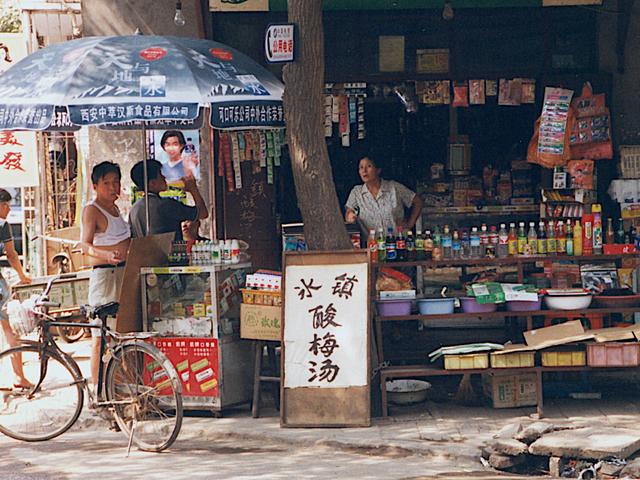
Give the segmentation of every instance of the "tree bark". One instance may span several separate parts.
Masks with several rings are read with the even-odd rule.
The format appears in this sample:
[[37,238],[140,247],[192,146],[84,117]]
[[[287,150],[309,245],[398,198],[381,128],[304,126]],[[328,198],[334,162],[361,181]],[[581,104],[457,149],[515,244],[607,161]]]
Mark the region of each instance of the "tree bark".
[[298,203],[304,222],[304,231],[307,244],[310,250],[331,250],[352,248],[344,223],[335,188],[327,147],[325,142],[323,121],[324,113],[323,95],[324,81],[324,41],[322,19],[322,0],[288,0],[289,22],[295,24],[297,32],[295,61],[285,66],[283,74],[285,86],[284,97],[284,106],[289,148]]

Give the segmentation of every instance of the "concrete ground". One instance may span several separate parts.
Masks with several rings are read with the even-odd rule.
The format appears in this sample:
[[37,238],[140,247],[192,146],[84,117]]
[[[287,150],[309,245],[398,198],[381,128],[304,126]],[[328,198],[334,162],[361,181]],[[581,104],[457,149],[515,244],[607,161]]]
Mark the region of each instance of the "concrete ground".
[[[220,475],[206,476],[197,478],[284,478],[303,474],[307,478],[466,478],[474,477],[497,478],[498,473],[482,466],[479,460],[482,446],[504,427],[514,423],[528,424],[534,421],[535,408],[501,409],[462,406],[449,402],[428,401],[417,405],[391,408],[390,417],[374,419],[370,428],[281,428],[278,414],[273,407],[262,409],[262,418],[252,419],[247,408],[227,411],[222,419],[190,412],[184,422],[180,436],[169,453],[152,455],[136,452],[132,455],[137,469],[160,462],[176,472],[188,471],[191,461],[208,463],[219,454]],[[74,467],[74,462],[81,458],[69,454],[77,447],[88,454],[105,455],[106,464],[100,467],[106,478],[120,468],[126,442],[123,435],[107,431],[105,422],[85,412],[74,429],[59,439],[43,444],[24,444],[0,437],[0,466],[15,468],[15,474],[50,474],[55,471],[61,475],[40,478],[78,478],[91,472],[90,464],[80,463]],[[545,421],[566,426],[606,426],[636,428],[640,420],[640,402],[616,397],[602,400],[548,400],[545,405]],[[83,369],[87,367],[88,342],[67,346],[79,360]],[[226,465],[230,458],[224,452],[249,453],[253,450],[256,456],[247,455],[240,464]],[[263,457],[273,464],[272,475],[259,475]],[[44,452],[48,462],[59,470],[41,470],[40,464]],[[207,454],[206,459],[198,457],[198,452]],[[25,459],[29,459],[29,468],[25,467]],[[191,478],[176,474],[175,478]]]

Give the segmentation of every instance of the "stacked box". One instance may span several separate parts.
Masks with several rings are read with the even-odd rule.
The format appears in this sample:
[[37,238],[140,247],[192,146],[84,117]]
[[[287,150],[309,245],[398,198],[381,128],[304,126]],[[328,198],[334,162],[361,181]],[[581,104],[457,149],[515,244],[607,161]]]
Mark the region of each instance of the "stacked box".
[[537,405],[537,379],[535,373],[522,373],[524,374],[510,375],[499,374],[491,375],[483,375],[483,388],[485,395],[492,400],[493,408],[511,408]]

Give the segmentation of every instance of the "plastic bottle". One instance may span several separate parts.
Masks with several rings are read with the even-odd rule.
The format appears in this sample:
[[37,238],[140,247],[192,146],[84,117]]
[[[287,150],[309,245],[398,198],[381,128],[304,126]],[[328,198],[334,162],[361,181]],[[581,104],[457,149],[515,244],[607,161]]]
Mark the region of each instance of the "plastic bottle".
[[537,233],[535,227],[535,222],[529,222],[529,228],[527,236],[527,253],[530,255],[537,255]]
[[517,248],[518,254],[522,255],[524,252],[525,246],[527,243],[527,235],[525,231],[525,223],[523,222],[519,222],[518,230],[517,235]]
[[441,234],[439,226],[436,225],[433,231],[432,237],[435,245],[436,241],[440,246],[441,244]]
[[508,252],[509,256],[514,256],[518,254],[518,247],[517,236],[515,227],[515,223],[510,223],[509,227],[508,240]]
[[406,243],[407,251],[407,259],[410,261],[415,261],[416,259],[416,251],[415,240],[413,236],[413,233],[410,229],[407,233]]
[[481,226],[480,235],[480,240],[481,244],[480,251],[480,255],[481,257],[485,257],[487,252],[487,248],[489,244],[489,235],[486,224],[482,224]]
[[213,253],[212,251],[213,264],[220,264],[221,262],[221,252],[219,244],[216,240],[213,240]]
[[461,257],[464,258],[470,258],[470,239],[468,230],[464,229],[462,233],[461,242]]
[[477,259],[475,258],[480,258],[481,252],[481,241],[479,232],[477,227],[472,227],[470,238],[470,258]]
[[485,257],[494,258],[496,257],[499,240],[496,226],[491,226],[488,235],[488,243],[485,247]]
[[575,256],[581,256],[583,253],[583,248],[582,244],[583,238],[583,230],[581,225],[580,220],[577,220],[575,226],[573,230],[573,248]]
[[[237,239],[233,239],[231,242],[231,263],[236,264],[234,263],[239,263],[240,259],[240,250],[239,243]],[[374,232],[374,242],[375,240],[375,230]],[[374,253],[378,253],[375,250],[374,251]],[[377,260],[377,255],[374,255],[376,258]]]
[[603,241],[602,218],[602,209],[600,204],[592,204],[593,224],[593,253],[597,255],[601,254],[603,249]]
[[625,233],[624,226],[622,218],[618,218],[618,228],[616,232],[616,234],[615,243],[620,244],[624,244],[625,242]]
[[197,241],[192,245],[191,250],[191,259],[190,264],[194,266],[198,266],[199,264],[199,242]]
[[[583,214],[582,221],[583,226],[582,229],[582,243],[583,255],[593,255],[593,215],[589,214]],[[574,248],[575,250],[575,243]]]
[[416,260],[420,261],[424,260],[424,238],[422,235],[421,229],[416,231],[415,244],[415,256]]
[[385,242],[386,246],[386,261],[397,261],[396,240],[393,234],[393,228],[389,227],[387,231],[387,234]]
[[426,230],[424,236],[424,258],[427,260],[431,260],[433,257],[433,252],[434,244],[433,240],[431,236],[431,232],[430,230]]
[[547,225],[547,253],[550,255],[555,255],[557,251],[556,236],[554,225],[554,221],[549,221]]
[[443,256],[443,254],[441,242],[441,236],[439,235],[437,236],[436,237],[434,233],[433,244],[432,259],[437,261],[442,260]]
[[566,234],[564,226],[564,222],[561,220],[557,222],[556,235],[556,251],[558,255],[562,255],[566,254]]
[[538,225],[537,244],[537,255],[546,255],[547,251],[547,238],[545,230],[545,225],[543,221],[540,221]]
[[572,256],[574,255],[574,249],[573,230],[571,226],[571,221],[569,220],[567,221],[566,232],[566,254]]
[[498,241],[497,254],[498,258],[507,258],[509,253],[508,248],[508,243],[509,235],[504,223],[500,225],[500,229],[498,233]]
[[384,262],[386,259],[386,245],[384,233],[382,228],[379,227],[377,237],[377,253],[379,262]]
[[378,245],[375,233],[375,229],[370,229],[369,231],[367,243],[367,249],[369,253],[369,259],[371,263],[377,263],[378,259]]
[[442,256],[444,259],[448,259],[452,258],[452,238],[449,227],[448,225],[445,225],[443,231],[441,239],[442,251]]
[[223,251],[223,262],[226,263],[230,263],[231,261],[231,240],[227,238],[224,242]]
[[452,240],[452,258],[457,259],[461,258],[462,243],[461,242],[460,235],[457,229],[453,231]]
[[610,216],[607,220],[606,239],[606,244],[607,244],[611,245],[615,243],[615,233],[613,227],[613,220]]
[[407,261],[407,250],[406,239],[403,228],[399,226],[397,227],[396,244],[396,253],[398,261]]

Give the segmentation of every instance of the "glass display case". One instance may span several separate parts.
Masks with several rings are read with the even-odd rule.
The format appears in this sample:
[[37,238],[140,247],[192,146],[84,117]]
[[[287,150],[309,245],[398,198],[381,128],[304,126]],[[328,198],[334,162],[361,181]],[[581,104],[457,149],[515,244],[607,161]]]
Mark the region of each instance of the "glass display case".
[[158,332],[153,339],[154,344],[165,353],[178,372],[182,382],[184,406],[188,409],[207,409],[217,413],[229,406],[250,402],[252,395],[253,367],[253,349],[250,341],[239,339],[239,306],[241,298],[239,288],[244,282],[246,270],[251,267],[250,263],[206,266],[146,267],[141,269],[143,320],[144,330]]

